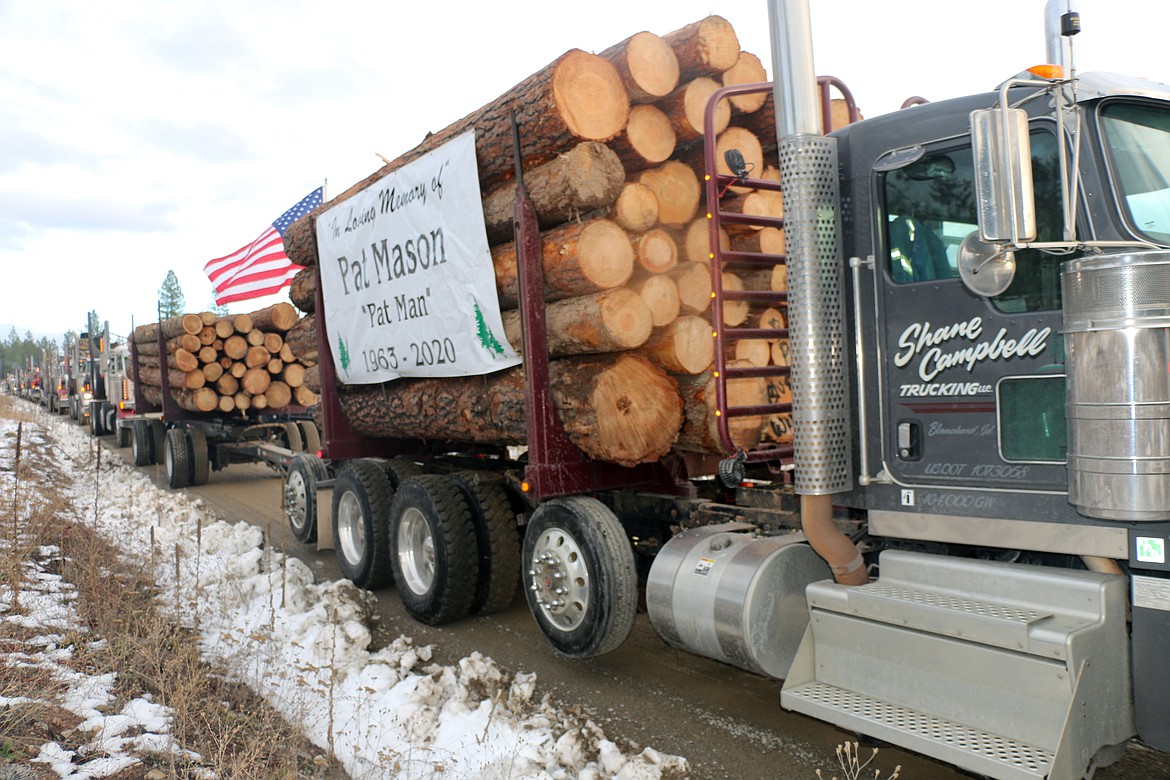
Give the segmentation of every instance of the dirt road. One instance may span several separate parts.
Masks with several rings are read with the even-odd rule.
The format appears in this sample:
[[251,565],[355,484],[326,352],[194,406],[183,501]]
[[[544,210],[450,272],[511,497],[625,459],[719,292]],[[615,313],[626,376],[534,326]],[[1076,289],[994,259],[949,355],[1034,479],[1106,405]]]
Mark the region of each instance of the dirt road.
[[[392,588],[378,592],[380,626],[374,639],[383,644],[402,634],[413,637],[416,644],[434,644],[438,662],[447,664],[478,650],[512,671],[536,672],[540,689],[599,723],[611,739],[625,739],[689,759],[693,777],[705,780],[737,779],[813,780],[817,767],[828,777],[841,774],[833,754],[838,744],[851,737],[824,723],[779,709],[780,682],[750,674],[733,667],[678,651],[658,638],[645,614],[639,614],[632,635],[619,650],[599,658],[575,661],[554,655],[530,617],[522,596],[506,611],[437,628],[423,625],[407,616]],[[225,520],[246,520],[269,532],[277,545],[308,562],[321,578],[340,579],[333,552],[310,549],[292,539],[280,510],[281,479],[265,466],[237,465],[213,474],[209,484],[189,490]],[[972,777],[945,765],[892,748],[883,748],[875,765],[886,778],[899,763],[903,780],[955,780]],[[1170,778],[1166,756],[1132,747],[1122,761],[1095,774],[1097,780]],[[147,467],[158,485],[165,486],[165,476],[160,467]],[[129,461],[129,449],[113,450]],[[112,449],[112,438],[103,440]]]

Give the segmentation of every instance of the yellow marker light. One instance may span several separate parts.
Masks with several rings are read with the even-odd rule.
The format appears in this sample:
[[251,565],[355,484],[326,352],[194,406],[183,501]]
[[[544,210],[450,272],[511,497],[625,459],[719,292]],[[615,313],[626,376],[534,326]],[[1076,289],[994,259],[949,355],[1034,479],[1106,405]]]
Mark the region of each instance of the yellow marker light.
[[705,174],[704,179],[704,181],[710,181],[711,178],[709,174]]
[[530,491],[530,485],[527,481],[521,482],[521,490],[526,493]]
[[720,372],[714,370],[713,375],[716,379],[717,378],[720,376]]
[[717,338],[717,332],[713,331],[712,333],[712,337],[715,338]]
[[707,219],[711,219],[713,218],[711,213],[707,213],[706,216]]
[[712,261],[715,257],[714,253],[712,252],[710,253],[709,254],[709,259],[712,259]]
[[713,300],[716,296],[715,292],[712,292],[710,295],[710,296]]
[[1052,80],[1059,80],[1064,78],[1064,71],[1062,66],[1057,64],[1042,64],[1028,68],[1028,72],[1041,78]]
[[717,417],[721,416],[721,411],[716,409],[715,414]]

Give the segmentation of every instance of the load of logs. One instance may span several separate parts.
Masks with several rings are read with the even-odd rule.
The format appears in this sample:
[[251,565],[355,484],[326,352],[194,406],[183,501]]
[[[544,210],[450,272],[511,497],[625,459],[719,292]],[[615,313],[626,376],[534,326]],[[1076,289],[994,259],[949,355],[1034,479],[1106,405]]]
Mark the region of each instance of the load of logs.
[[[317,339],[290,303],[279,303],[250,314],[220,316],[210,312],[180,315],[158,322],[137,327],[132,334],[137,360],[132,379],[139,384],[146,401],[161,406],[164,387],[179,407],[187,411],[241,415],[251,409],[280,410],[290,406],[309,407],[316,403],[319,395],[306,386],[305,378],[308,368],[316,365]],[[160,330],[163,351],[160,355]]]
[[[519,347],[517,251],[512,241],[513,169],[509,118],[514,112],[520,127],[525,185],[535,205],[541,230],[554,401],[571,438],[592,458],[626,464],[654,461],[671,449],[723,454],[716,432],[711,314],[711,226],[701,207],[703,174],[703,114],[709,96],[719,87],[767,80],[759,58],[742,50],[730,23],[713,15],[662,37],[644,31],[597,55],[572,50],[491,103],[446,128],[297,222],[285,233],[285,249],[294,262],[307,266],[292,283],[290,295],[312,329],[317,259],[316,216],[469,128],[474,128],[485,220],[506,334]],[[383,385],[342,388],[341,404],[352,426],[364,435],[514,443],[523,442],[521,368],[472,380],[399,380]],[[771,97],[763,92],[722,101],[715,115],[720,165],[726,149],[739,149],[752,177],[779,180]],[[765,442],[791,441],[791,416],[735,418],[731,429],[735,444],[747,450]],[[718,237],[724,249],[784,255],[783,230],[735,225]],[[755,378],[732,380],[728,392],[736,406],[784,402],[792,397],[786,380]],[[788,365],[787,341],[758,339],[737,342],[728,358],[746,365]],[[723,209],[762,216],[784,216],[780,193],[734,188]],[[787,290],[783,262],[773,272],[721,269],[723,289]],[[732,302],[723,308],[724,323],[731,326],[784,327],[784,310]]]

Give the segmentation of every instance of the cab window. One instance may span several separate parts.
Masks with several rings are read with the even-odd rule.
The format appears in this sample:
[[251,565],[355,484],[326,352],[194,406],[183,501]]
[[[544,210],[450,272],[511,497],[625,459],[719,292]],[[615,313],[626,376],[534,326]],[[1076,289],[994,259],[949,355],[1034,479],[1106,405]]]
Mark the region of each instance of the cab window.
[[[886,214],[886,246],[888,250],[888,273],[897,284],[958,279],[957,250],[966,236],[977,229],[973,155],[970,145],[948,150],[933,151],[912,164],[886,174],[882,183]],[[1048,310],[1060,308],[1060,258],[1034,249],[1017,252],[1017,273],[1006,291],[990,301],[1004,313]],[[1031,138],[1039,241],[1058,241],[1062,232],[1058,159],[1055,136],[1047,132],[1035,132]]]

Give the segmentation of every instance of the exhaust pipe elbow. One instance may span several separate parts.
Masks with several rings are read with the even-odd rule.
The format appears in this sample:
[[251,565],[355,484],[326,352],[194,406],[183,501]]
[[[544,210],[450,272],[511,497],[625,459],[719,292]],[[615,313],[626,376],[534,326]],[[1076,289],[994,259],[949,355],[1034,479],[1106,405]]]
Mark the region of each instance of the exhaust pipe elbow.
[[828,563],[836,582],[845,585],[864,585],[870,580],[862,557],[856,546],[833,522],[831,495],[801,495],[801,517],[802,529],[812,549]]

